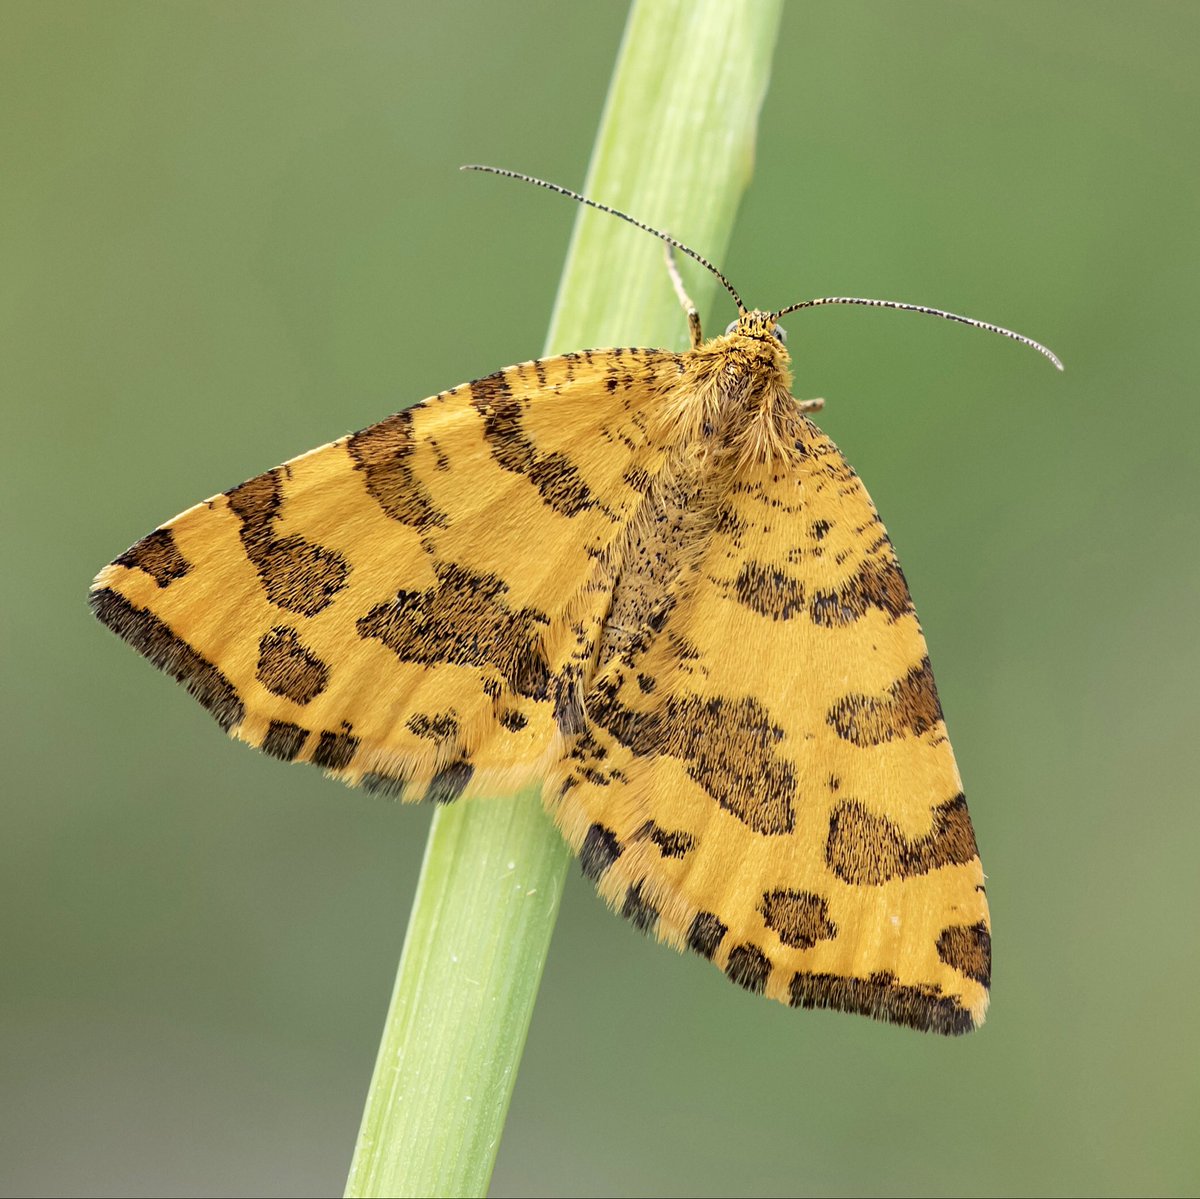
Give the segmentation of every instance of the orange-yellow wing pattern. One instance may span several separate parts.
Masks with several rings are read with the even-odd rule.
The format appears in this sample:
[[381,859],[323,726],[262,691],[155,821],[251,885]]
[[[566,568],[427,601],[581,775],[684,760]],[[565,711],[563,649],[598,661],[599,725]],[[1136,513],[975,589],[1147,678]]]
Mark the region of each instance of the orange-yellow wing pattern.
[[90,600],[99,618],[162,669],[180,679],[228,732],[280,758],[317,764],[345,781],[410,799],[446,799],[525,786],[562,754],[564,714],[576,711],[581,665],[608,601],[597,567],[640,498],[629,480],[655,468],[642,417],[652,398],[679,374],[677,356],[652,350],[603,350],[526,363],[449,391],[298,458],[190,509],[134,545],[98,575]]
[[694,556],[686,554],[643,630],[618,632],[584,700],[589,724],[559,767],[547,803],[602,894],[637,925],[712,959],[735,982],[790,1004],[849,1010],[944,1033],[966,1032],[982,1021],[989,991],[990,939],[982,870],[918,621],[888,537],[861,482],[828,438],[801,416],[791,460],[715,465],[688,505],[709,513]]
[[920,629],[888,538],[859,479],[790,394],[788,360],[771,313],[742,312],[735,330],[677,355],[655,350],[599,350],[523,364],[447,392],[218,495],[152,532],[99,574],[91,598],[98,616],[158,666],[182,680],[227,731],[282,759],[315,763],[346,782],[410,799],[496,794],[542,782],[545,803],[603,895],[639,926],[712,959],[736,983],[796,1006],[828,1006],[951,1034],[982,1022],[990,973],[990,938],[982,871]]

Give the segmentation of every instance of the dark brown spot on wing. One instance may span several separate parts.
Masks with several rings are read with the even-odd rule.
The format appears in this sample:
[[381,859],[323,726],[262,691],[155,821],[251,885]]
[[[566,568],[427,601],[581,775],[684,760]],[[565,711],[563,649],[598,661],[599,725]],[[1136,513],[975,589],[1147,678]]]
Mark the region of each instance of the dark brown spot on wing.
[[597,506],[597,502],[573,463],[562,453],[541,453],[524,430],[521,400],[513,394],[507,378],[508,372],[498,372],[470,384],[472,401],[484,419],[484,435],[498,464],[506,470],[526,476],[537,489],[545,503],[562,515],[571,516]]
[[880,972],[864,979],[824,973],[807,973],[797,972],[790,983],[790,1001],[793,1006],[804,1009],[830,1009],[865,1015],[916,1029],[947,1035],[957,1035],[972,1031],[975,1025],[972,1015],[953,997],[942,994],[938,988],[900,984],[890,972]]
[[641,882],[629,887],[622,905],[621,914],[632,921],[640,931],[649,931],[653,929],[657,922],[659,914],[658,909],[644,898],[641,891]]
[[855,694],[844,696],[828,712],[827,721],[842,739],[862,747],[874,746],[901,736],[921,736],[944,718],[929,661],[926,657],[902,678],[893,683],[882,696]]
[[261,747],[262,751],[269,755],[285,761],[292,761],[301,750],[308,736],[308,730],[297,724],[290,722],[276,720],[271,722]]
[[280,476],[281,472],[278,468],[253,478],[226,492],[230,507],[243,525],[251,527],[256,533],[267,529],[278,514],[282,499]]
[[459,759],[444,766],[434,775],[427,792],[426,799],[439,804],[452,802],[460,796],[468,784],[474,772],[474,767],[464,759]]
[[697,841],[694,836],[682,830],[668,830],[649,820],[638,832],[637,837],[650,839],[658,848],[662,857],[682,858],[695,849]]
[[313,763],[327,770],[340,770],[349,765],[357,751],[359,740],[347,728],[340,731],[321,731],[317,747],[313,754]]
[[[364,472],[367,490],[389,517],[420,530],[449,525],[449,516],[437,509],[428,491],[414,473],[412,461],[416,445],[413,429],[413,410],[407,409],[349,437],[347,447],[358,468]],[[441,469],[444,455],[439,452],[438,464]]]
[[910,594],[901,569],[890,554],[883,558],[870,558],[863,562],[856,574],[835,590],[815,593],[808,608],[813,623],[828,627],[842,626],[858,620],[871,608],[881,610],[893,621],[913,611]]
[[977,857],[977,848],[964,797],[961,793],[933,809],[930,831],[922,836],[910,839],[889,819],[872,813],[856,800],[842,801],[832,812],[826,848],[826,863],[844,881],[857,885],[879,885],[891,879],[917,876],[946,865],[965,864]]
[[302,644],[296,631],[286,626],[276,626],[260,639],[256,676],[261,684],[273,693],[301,705],[306,704],[326,688],[330,669],[320,659]]
[[165,528],[160,528],[151,533],[131,547],[115,560],[117,564],[141,570],[153,577],[159,588],[166,588],[172,581],[184,577],[192,567],[179,551],[171,531]]
[[725,969],[726,976],[732,981],[754,993],[761,994],[765,989],[770,972],[769,958],[756,946],[748,943],[734,947],[730,952]]
[[504,370],[469,383],[473,404],[485,420],[485,437],[490,443],[493,455],[503,468],[515,473],[526,473],[532,469],[537,457],[536,447],[525,434],[521,422],[520,401],[514,398]]
[[688,773],[712,798],[758,833],[770,834],[789,833],[794,826],[793,803],[795,777],[792,765],[775,754],[774,747],[784,734],[754,698],[732,699],[681,694],[669,695],[652,711],[636,711],[619,703],[616,684],[607,683],[593,690],[586,706],[590,718],[638,756],[667,755],[686,761]]
[[363,775],[361,785],[367,792],[383,796],[397,798],[403,797],[409,781],[406,776],[374,772]]
[[582,872],[594,883],[598,882],[606,870],[615,862],[622,852],[622,848],[614,832],[600,824],[596,823],[589,828],[579,852],[579,856]]
[[990,986],[991,952],[991,939],[987,926],[982,921],[970,926],[960,925],[948,927],[942,930],[937,942],[938,954],[942,961],[986,987]]
[[528,477],[550,507],[567,516],[573,516],[586,509],[597,506],[595,499],[573,463],[563,454],[555,452],[539,456],[528,472]]
[[834,939],[838,927],[829,919],[827,901],[822,896],[806,891],[780,889],[764,893],[760,909],[767,926],[773,930],[784,944],[798,949],[810,949],[819,941]]
[[125,640],[157,667],[185,685],[187,689],[213,716],[226,732],[241,723],[244,717],[244,706],[233,684],[219,669],[173,632],[170,627],[149,611],[135,606],[113,589],[103,588],[90,593],[89,603],[98,619]]
[[435,566],[439,584],[424,591],[400,591],[394,601],[376,606],[356,623],[359,637],[378,639],[403,661],[432,665],[444,663],[495,668],[514,692],[530,698],[547,699],[550,672],[540,639],[540,629],[549,623],[546,615],[531,608],[511,609],[502,600],[508,589],[502,579],[490,574],[477,574],[449,562]]
[[320,612],[345,585],[350,568],[341,554],[315,544],[296,534],[276,537],[272,526],[283,504],[282,471],[277,469],[252,479],[225,493],[231,509],[241,522],[240,537],[247,556],[253,564],[270,601],[280,607],[309,617]]
[[568,793],[570,789],[585,782],[601,787],[607,787],[615,781],[627,782],[627,775],[609,759],[609,748],[594,737],[590,730],[585,730],[573,738],[566,759],[570,771],[562,783],[559,794],[560,798]]
[[743,566],[733,585],[736,600],[750,609],[773,620],[787,620],[805,609],[805,590],[802,582],[790,576],[777,568],[750,561]]
[[335,593],[344,587],[349,568],[341,554],[313,544],[302,537],[294,535],[271,540],[263,545],[260,552],[252,556],[271,602],[282,608],[307,616],[314,615],[328,605]]
[[702,910],[694,917],[687,935],[687,946],[710,961],[729,929],[715,914]]
[[454,712],[433,713],[415,713],[407,722],[408,729],[416,736],[437,742],[456,739],[459,732],[459,723]]

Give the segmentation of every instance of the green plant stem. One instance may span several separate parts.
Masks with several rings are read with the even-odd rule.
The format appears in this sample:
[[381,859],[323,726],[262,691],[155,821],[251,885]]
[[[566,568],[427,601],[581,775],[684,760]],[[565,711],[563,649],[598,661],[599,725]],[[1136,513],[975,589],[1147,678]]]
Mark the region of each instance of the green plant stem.
[[[436,811],[345,1195],[349,1196],[481,1196],[486,1193],[555,920],[569,856],[534,792],[449,806]],[[668,230],[717,261],[725,253],[737,205],[751,172],[756,129],[782,6],[780,0],[640,0],[631,12],[585,185],[587,194]],[[580,209],[546,344],[547,354],[593,345],[685,345],[686,324],[666,275],[661,243],[611,217]],[[688,284],[702,307],[714,280],[691,271]],[[528,194],[528,203],[566,202]]]

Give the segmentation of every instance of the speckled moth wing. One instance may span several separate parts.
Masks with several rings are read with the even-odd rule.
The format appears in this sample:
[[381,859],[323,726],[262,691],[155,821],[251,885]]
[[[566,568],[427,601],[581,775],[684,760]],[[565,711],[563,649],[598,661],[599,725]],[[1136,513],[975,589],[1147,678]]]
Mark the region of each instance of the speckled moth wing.
[[346,438],[330,443],[191,508],[137,543],[99,574],[90,599],[98,617],[154,663],[183,682],[229,733],[277,757],[316,764],[345,781],[411,799],[441,799],[526,786],[562,751],[559,710],[567,665],[590,652],[585,643],[608,605],[596,564],[623,528],[639,496],[629,482],[653,455],[640,420],[649,398],[677,373],[677,357],[654,350],[606,350],[526,363],[438,395]]
[[990,970],[990,936],[982,872],[921,631],[889,539],[861,482],[829,439],[802,417],[791,463],[739,464],[720,487],[694,554],[687,554],[653,624],[602,665],[585,699],[589,727],[565,759],[548,800],[563,831],[607,900],[645,930],[705,955],[741,985],[793,1005],[837,1008],[944,1033],[965,1032],[983,1021]]

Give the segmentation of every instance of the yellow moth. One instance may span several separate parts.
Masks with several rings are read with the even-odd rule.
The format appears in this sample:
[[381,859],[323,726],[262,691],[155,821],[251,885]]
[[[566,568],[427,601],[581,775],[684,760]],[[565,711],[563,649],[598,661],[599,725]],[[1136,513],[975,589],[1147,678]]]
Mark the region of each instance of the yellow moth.
[[702,954],[743,987],[795,1006],[837,1008],[941,1033],[964,1033],[982,1022],[989,994],[990,936],[984,877],[920,628],[888,537],[858,476],[806,414],[821,404],[794,400],[780,317],[802,306],[859,302],[935,313],[1044,347],[985,323],[896,302],[827,297],[774,312],[750,311],[709,261],[649,226],[554,185],[528,179],[630,221],[712,269],[739,307],[726,334],[706,341],[671,260],[672,277],[688,312],[693,344],[687,351],[605,348],[523,363],[432,397],[196,505],[144,537],[98,574],[90,600],[99,619],[190,690],[226,731],[282,760],[315,764],[346,783],[406,800],[445,802],[540,785],[545,805],[602,896],[641,929]]

